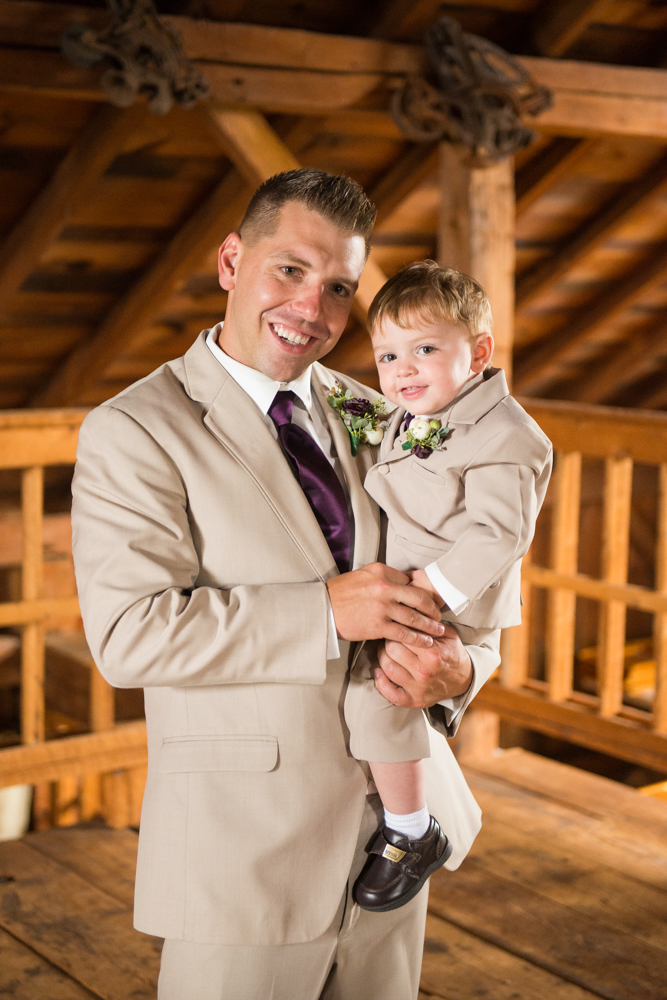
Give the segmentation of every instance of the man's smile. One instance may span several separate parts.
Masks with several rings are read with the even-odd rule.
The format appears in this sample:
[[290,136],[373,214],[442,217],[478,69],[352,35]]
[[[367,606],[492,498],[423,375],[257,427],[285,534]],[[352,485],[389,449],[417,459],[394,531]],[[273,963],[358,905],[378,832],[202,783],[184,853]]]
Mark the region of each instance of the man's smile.
[[282,349],[287,351],[292,354],[300,354],[305,353],[309,347],[312,347],[317,340],[324,340],[325,338],[311,335],[290,325],[277,321],[268,321],[268,325],[271,332],[280,343]]

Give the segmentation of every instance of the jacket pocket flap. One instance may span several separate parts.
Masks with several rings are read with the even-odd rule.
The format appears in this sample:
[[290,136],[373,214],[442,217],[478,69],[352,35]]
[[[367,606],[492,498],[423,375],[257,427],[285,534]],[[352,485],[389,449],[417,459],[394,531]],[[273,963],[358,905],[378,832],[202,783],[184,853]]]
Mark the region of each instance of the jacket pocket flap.
[[199,736],[169,737],[164,740],[160,752],[159,768],[161,773],[177,773],[223,771],[272,771],[278,762],[278,739],[271,736]]

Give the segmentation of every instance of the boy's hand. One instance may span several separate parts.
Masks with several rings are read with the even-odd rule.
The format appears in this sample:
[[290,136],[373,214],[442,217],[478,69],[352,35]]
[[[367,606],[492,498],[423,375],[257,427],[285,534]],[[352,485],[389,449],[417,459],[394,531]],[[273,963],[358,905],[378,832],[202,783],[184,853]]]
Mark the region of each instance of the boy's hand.
[[445,602],[436,590],[425,571],[421,568],[407,573],[412,585],[426,592],[441,609],[445,605]]

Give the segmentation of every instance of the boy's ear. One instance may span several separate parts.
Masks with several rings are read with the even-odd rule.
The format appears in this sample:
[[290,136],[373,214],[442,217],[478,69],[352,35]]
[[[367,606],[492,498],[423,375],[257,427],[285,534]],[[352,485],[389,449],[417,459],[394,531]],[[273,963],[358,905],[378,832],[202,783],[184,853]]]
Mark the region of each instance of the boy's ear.
[[494,346],[493,336],[489,333],[482,333],[476,338],[471,365],[471,369],[477,374],[483,372],[490,362],[493,354]]

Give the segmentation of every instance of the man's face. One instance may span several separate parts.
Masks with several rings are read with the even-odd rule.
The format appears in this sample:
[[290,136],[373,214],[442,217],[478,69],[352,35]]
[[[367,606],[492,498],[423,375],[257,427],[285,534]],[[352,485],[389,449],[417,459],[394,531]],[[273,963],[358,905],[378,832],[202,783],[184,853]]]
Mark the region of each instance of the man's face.
[[260,238],[254,245],[248,245],[234,232],[224,241],[219,254],[219,278],[221,286],[229,292],[225,322],[219,338],[220,347],[234,359],[265,374],[276,381],[288,382],[299,376],[309,364],[330,352],[344,330],[365,260],[365,245],[362,237],[343,232],[335,225],[298,202],[288,202],[281,210],[277,229],[274,234]]

